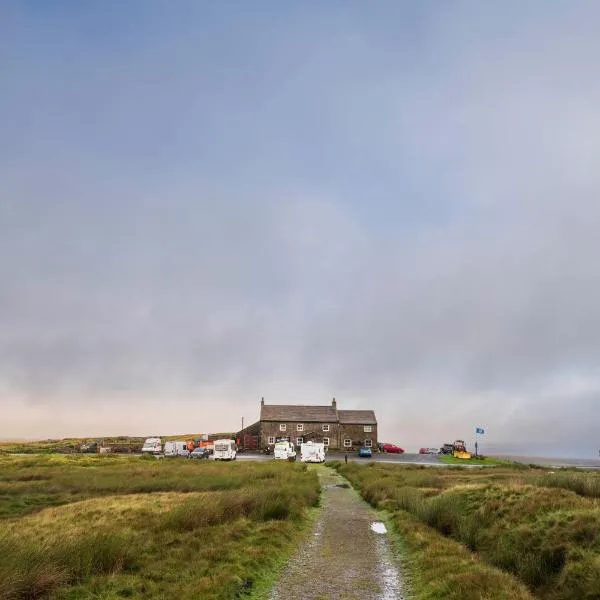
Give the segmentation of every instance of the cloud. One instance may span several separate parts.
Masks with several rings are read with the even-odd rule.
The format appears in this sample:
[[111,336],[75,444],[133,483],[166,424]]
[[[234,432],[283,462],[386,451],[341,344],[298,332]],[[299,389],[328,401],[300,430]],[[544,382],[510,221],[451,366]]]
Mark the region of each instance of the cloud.
[[[0,402],[12,410],[0,437],[170,430],[235,428],[241,415],[256,417],[261,394],[272,402],[327,402],[334,394],[345,407],[375,407],[383,437],[415,448],[469,435],[476,425],[486,426],[493,448],[553,452],[548,437],[562,453],[595,455],[593,417],[599,391],[600,284],[593,258],[598,254],[600,122],[595,109],[600,91],[595,74],[600,47],[592,27],[595,4],[484,7],[462,2],[434,11],[382,3],[378,14],[353,5],[292,13],[264,7],[249,14],[204,13],[191,5],[178,14],[162,6],[116,19],[110,7],[94,17],[74,12],[65,21],[50,13],[13,11],[0,39],[7,94],[0,101],[5,143],[0,149]],[[101,402],[105,408],[94,418],[89,402]]]

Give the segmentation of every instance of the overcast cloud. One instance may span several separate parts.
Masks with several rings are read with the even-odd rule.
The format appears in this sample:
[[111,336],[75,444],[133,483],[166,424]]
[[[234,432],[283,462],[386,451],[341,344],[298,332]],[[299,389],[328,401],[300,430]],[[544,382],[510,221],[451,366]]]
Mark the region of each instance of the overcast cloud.
[[328,403],[334,395],[342,408],[375,408],[382,437],[413,449],[463,437],[471,441],[475,425],[487,428],[485,443],[494,450],[594,457],[600,447],[600,110],[600,6],[595,2],[327,2],[151,2],[29,2],[3,3],[0,16],[0,438],[233,430],[258,418],[260,396],[273,403]]

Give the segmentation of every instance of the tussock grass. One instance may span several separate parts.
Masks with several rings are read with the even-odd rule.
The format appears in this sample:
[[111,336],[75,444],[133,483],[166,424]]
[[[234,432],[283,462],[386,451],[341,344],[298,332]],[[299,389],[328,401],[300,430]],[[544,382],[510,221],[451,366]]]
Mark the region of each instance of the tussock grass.
[[33,540],[25,542],[9,537],[0,538],[0,600],[25,600],[47,596],[58,587],[78,582],[96,574],[113,574],[133,566],[134,557],[125,539],[113,533],[107,533],[88,536],[77,540],[62,541],[58,539],[52,544],[41,544]]
[[49,457],[0,459],[0,503],[4,517],[0,519],[0,600],[20,600],[51,597],[55,600],[86,600],[123,597],[158,598],[177,596],[222,600],[240,597],[275,568],[293,547],[312,507],[319,502],[319,485],[315,472],[304,465],[274,463],[217,463],[205,461],[147,461],[134,458],[108,459],[104,457]]
[[[375,506],[389,510],[396,516],[410,514],[412,519],[431,528],[427,546],[435,545],[435,535],[460,543],[464,550],[474,552],[491,567],[495,567],[516,577],[538,597],[550,600],[578,600],[582,598],[600,598],[600,505],[595,495],[600,478],[595,474],[573,473],[540,475],[539,470],[494,468],[471,473],[457,472],[453,469],[437,475],[438,480],[424,488],[420,474],[396,465],[380,465],[365,468],[359,465],[343,465],[339,462],[335,467],[357,486],[365,499]],[[471,583],[476,587],[477,577]]]
[[556,473],[548,473],[536,480],[535,484],[543,487],[552,488],[560,488],[572,491],[581,496],[596,498],[600,498],[600,477],[598,474],[584,473],[560,472]]

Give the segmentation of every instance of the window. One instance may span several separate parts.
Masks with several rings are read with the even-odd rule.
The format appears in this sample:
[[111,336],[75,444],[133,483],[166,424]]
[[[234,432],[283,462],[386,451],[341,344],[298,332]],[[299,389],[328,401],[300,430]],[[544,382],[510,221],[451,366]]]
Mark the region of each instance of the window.
[[275,437],[270,436],[269,438],[268,436],[268,443],[269,445],[273,445],[275,442]]
[[300,431],[298,432],[304,431],[304,427],[303,424],[299,423],[298,425],[297,423],[297,431]]
[[372,426],[370,425],[365,425],[364,428],[364,432],[371,433],[372,431]]
[[325,437],[324,436],[323,441],[324,446],[329,446],[330,439],[331,438]]
[[330,425],[328,424],[323,424],[322,429],[323,432],[329,432],[330,430]]
[[296,445],[300,446],[303,442],[303,437],[298,437],[296,440]]
[[352,440],[350,439],[344,439],[344,447],[351,447],[352,445]]
[[287,425],[282,423],[279,427],[280,431],[286,431],[287,429]]
[[368,439],[366,439],[364,445],[369,448],[372,447],[372,440]]

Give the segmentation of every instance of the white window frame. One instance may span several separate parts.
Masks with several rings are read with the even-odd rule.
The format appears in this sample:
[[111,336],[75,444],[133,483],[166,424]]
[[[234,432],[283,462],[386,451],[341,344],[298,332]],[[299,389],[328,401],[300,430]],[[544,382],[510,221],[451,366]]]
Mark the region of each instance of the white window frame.
[[304,430],[304,424],[300,423],[298,423],[297,426],[297,432],[303,432]]
[[369,433],[373,432],[372,431],[372,426],[370,425],[365,425],[364,428],[364,432]]
[[344,439],[344,447],[347,448],[351,447],[352,445],[352,440],[350,439]]
[[279,426],[279,430],[283,432],[287,431],[287,424],[283,423],[282,422]]
[[364,445],[368,448],[372,448],[372,440],[370,439],[366,439]]
[[328,424],[323,424],[322,427],[322,431],[325,432],[329,432],[330,430],[330,425]]
[[275,444],[275,437],[273,436],[269,436],[268,439],[268,445],[272,445]]
[[323,441],[324,446],[328,447],[330,442],[330,438],[324,436]]
[[299,446],[304,442],[304,438],[302,437],[297,437],[296,441],[296,445]]

